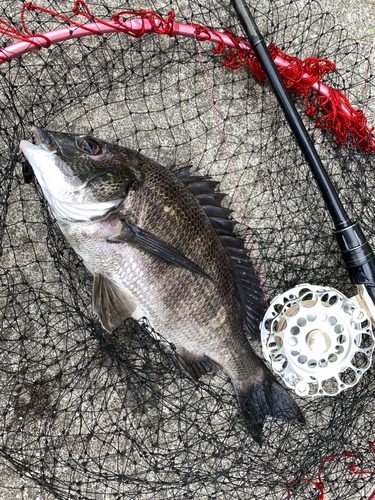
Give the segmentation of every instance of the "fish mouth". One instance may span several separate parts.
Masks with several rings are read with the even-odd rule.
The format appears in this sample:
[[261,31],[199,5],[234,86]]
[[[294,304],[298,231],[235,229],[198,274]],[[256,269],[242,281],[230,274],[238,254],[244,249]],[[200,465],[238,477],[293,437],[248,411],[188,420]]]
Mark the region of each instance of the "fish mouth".
[[53,136],[50,132],[46,131],[35,125],[34,124],[32,128],[32,132],[34,139],[35,145],[44,145],[49,151],[58,153],[59,152],[59,148]]

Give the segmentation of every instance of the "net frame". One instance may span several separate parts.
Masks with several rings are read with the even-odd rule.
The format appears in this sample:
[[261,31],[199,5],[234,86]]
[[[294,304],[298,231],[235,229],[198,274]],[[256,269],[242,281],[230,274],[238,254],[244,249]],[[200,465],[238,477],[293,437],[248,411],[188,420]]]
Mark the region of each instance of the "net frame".
[[[141,9],[137,11],[121,11],[112,15],[112,21],[108,21],[92,16],[88,7],[83,0],[75,0],[72,12],[77,16],[82,16],[93,22],[80,24],[51,10],[27,2],[22,6],[21,21],[25,35],[0,18],[0,33],[22,41],[0,50],[0,65],[29,52],[49,47],[53,44],[76,38],[93,35],[99,36],[110,33],[119,32],[138,39],[148,33],[160,35],[191,37],[198,41],[209,41],[217,44],[212,54],[222,54],[227,47],[229,53],[222,64],[235,70],[239,69],[244,61],[247,66],[255,75],[258,80],[262,81],[266,78],[248,42],[242,37],[234,36],[230,30],[226,30],[222,33],[194,23],[184,24],[174,21],[175,14],[173,8],[168,14],[168,19],[164,19],[154,12]],[[345,95],[339,91],[320,82],[325,74],[335,69],[335,65],[326,59],[318,59],[312,56],[303,61],[282,52],[277,46],[270,44],[269,50],[287,88],[302,95],[305,99],[307,116],[313,117],[317,115],[316,126],[334,130],[337,144],[345,146],[350,135],[352,147],[359,147],[362,152],[375,152],[375,138],[372,134],[373,128],[367,127],[367,120],[362,111],[353,109]],[[32,34],[27,28],[24,17],[26,10],[33,12],[38,10],[62,19],[68,23],[70,27],[39,34]],[[130,15],[131,19],[125,18]]]

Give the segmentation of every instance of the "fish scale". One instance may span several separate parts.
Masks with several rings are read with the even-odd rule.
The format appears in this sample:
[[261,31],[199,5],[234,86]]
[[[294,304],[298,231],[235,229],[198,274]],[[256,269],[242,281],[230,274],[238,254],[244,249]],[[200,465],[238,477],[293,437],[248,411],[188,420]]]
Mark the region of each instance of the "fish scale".
[[241,241],[232,232],[233,223],[227,218],[231,211],[220,206],[223,196],[213,190],[218,183],[184,172],[174,173],[134,151],[89,137],[47,131],[33,127],[36,145],[21,140],[20,148],[28,159],[42,188],[51,209],[63,233],[94,277],[93,296],[93,310],[98,316],[104,328],[110,333],[127,317],[132,316],[136,319],[146,316],[154,330],[175,346],[177,355],[172,354],[179,365],[189,376],[196,378],[208,371],[220,368],[227,372],[236,392],[246,427],[256,441],[261,442],[263,423],[267,415],[288,420],[303,422],[303,417],[298,407],[285,389],[281,387],[252,349],[244,332],[255,333],[258,329],[263,299],[259,281]]

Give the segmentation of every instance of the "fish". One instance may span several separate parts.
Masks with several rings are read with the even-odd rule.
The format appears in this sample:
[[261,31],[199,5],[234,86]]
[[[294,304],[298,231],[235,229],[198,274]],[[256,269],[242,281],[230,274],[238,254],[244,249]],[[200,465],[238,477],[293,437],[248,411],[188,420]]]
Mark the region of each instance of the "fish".
[[267,416],[279,419],[304,423],[304,416],[295,401],[277,381],[252,348],[247,337],[259,334],[259,324],[264,311],[264,300],[259,278],[249,258],[242,239],[236,236],[230,210],[220,204],[225,195],[215,190],[218,183],[212,179],[190,174],[189,169],[171,170],[129,148],[112,144],[90,136],[44,130],[33,125],[34,144],[22,139],[19,148],[31,166],[56,221],[65,237],[93,277],[92,309],[106,331],[111,333],[127,318],[147,318],[154,331],[175,347],[170,354],[187,375],[197,380],[204,374],[223,370],[231,379],[246,428],[256,442],[262,443],[264,421]]

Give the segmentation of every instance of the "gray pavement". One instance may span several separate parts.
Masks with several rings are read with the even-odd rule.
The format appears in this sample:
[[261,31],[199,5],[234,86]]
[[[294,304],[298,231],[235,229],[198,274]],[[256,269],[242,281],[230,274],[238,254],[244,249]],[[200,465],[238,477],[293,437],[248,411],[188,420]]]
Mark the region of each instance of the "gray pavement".
[[[336,24],[340,25],[346,29],[350,38],[357,38],[371,33],[370,27],[375,25],[375,6],[372,2],[363,0],[330,0],[324,3],[320,2],[324,10],[332,14]],[[9,467],[9,462],[5,458],[0,464],[0,500],[51,500],[55,497],[24,475],[20,475],[14,471],[14,467]],[[375,100],[365,98],[366,103],[365,110],[371,124],[375,126]],[[359,42],[359,51],[364,55],[370,54],[372,38],[368,37]],[[175,138],[166,134],[161,136],[165,146],[172,145]],[[363,81],[359,81],[357,92],[357,100],[361,103],[363,90]],[[119,1],[108,0],[104,3],[114,10],[118,10]],[[93,115],[92,120],[93,128],[100,130],[100,117]],[[136,8],[141,7],[148,10],[148,0],[138,1],[134,4]],[[194,2],[190,3],[186,0],[187,4],[192,11],[192,20],[195,21],[194,12]],[[306,4],[306,0],[297,0],[297,4],[302,7]],[[173,160],[165,152],[165,159],[167,163]],[[352,89],[352,96],[355,102],[356,89]],[[205,89],[205,83],[202,75],[201,87]],[[124,124],[124,135],[130,135]],[[65,11],[69,3],[64,1],[63,6]],[[80,124],[79,119],[74,126],[79,129]],[[366,64],[363,64],[363,72],[366,72]],[[150,136],[152,140],[156,141],[156,136]],[[375,66],[375,59],[371,64]],[[58,0],[55,5],[59,4]],[[212,138],[208,137],[208,141]]]

